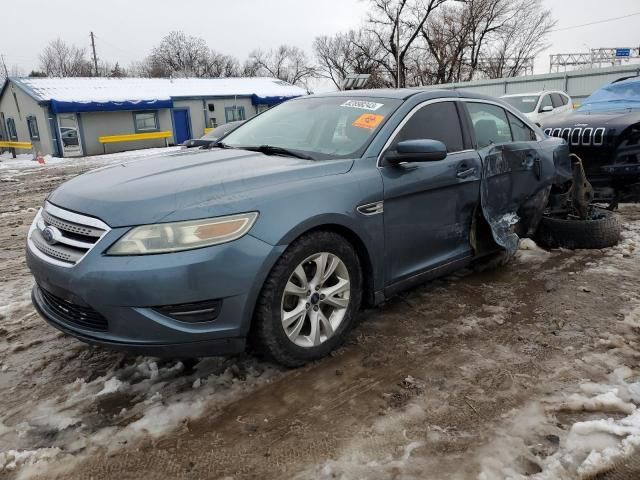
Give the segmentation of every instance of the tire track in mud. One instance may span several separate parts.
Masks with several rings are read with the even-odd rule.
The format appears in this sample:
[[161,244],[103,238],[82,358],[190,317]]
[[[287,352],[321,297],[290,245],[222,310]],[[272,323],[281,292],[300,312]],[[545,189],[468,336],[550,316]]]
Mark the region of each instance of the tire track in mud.
[[[566,341],[578,347],[578,341],[588,343],[594,334],[586,328],[579,334],[554,335],[555,324],[549,320],[572,299],[564,291],[557,305],[549,302],[550,289],[547,271],[566,276],[557,260],[568,255],[559,254],[539,265],[516,264],[501,272],[454,276],[415,290],[376,310],[364,313],[366,318],[351,335],[351,342],[334,357],[294,372],[273,384],[267,385],[223,409],[216,416],[191,422],[187,430],[155,442],[141,441],[134,450],[126,449],[113,458],[100,454],[81,463],[71,475],[80,479],[87,476],[133,478],[143,474],[153,477],[170,471],[169,478],[287,478],[300,474],[302,478],[323,478],[322,466],[356,444],[365,461],[376,459],[382,463],[372,471],[351,470],[352,465],[328,464],[327,478],[347,472],[347,478],[387,478],[396,471],[410,478],[475,478],[480,470],[475,454],[478,446],[492,437],[492,429],[506,413],[553,386],[544,384],[545,376],[562,362]],[[612,304],[605,307],[596,301],[575,307],[578,315],[591,313],[610,320]],[[402,449],[413,442],[410,454],[416,465],[396,465],[382,460],[403,457]],[[577,372],[567,372],[564,381],[575,382]],[[473,327],[464,330],[465,322],[473,316]],[[388,420],[392,426],[388,431],[381,427]],[[433,477],[425,476],[425,472],[439,472]],[[533,467],[525,463],[522,470]]]

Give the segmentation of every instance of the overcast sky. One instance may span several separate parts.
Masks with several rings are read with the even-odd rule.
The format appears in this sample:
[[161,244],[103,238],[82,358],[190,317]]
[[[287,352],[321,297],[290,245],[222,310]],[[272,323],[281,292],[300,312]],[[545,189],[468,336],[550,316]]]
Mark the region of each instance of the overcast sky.
[[[310,52],[314,38],[319,35],[336,33],[360,25],[366,16],[367,0],[238,0],[230,1],[208,0],[112,0],[103,3],[92,0],[20,0],[3,2],[0,49],[10,69],[14,64],[27,73],[38,66],[38,54],[49,41],[59,36],[68,42],[89,47],[89,31],[95,32],[98,57],[113,62],[118,61],[124,66],[147,55],[150,49],[170,30],[183,30],[189,34],[203,37],[211,47],[223,53],[234,55],[243,61],[251,50],[257,48],[268,49],[284,43],[296,45]],[[582,51],[597,47],[640,47],[640,15],[603,24],[554,32],[550,38],[552,47],[536,58],[536,73],[548,72],[549,54]],[[640,12],[640,0],[543,0],[558,21],[557,29]]]

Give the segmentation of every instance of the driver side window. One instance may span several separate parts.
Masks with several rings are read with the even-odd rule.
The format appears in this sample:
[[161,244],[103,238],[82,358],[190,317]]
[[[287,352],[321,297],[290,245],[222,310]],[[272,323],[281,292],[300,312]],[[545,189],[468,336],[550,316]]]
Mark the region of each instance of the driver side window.
[[459,115],[456,106],[452,101],[434,103],[423,107],[414,114],[403,127],[395,138],[389,150],[394,150],[396,145],[402,141],[423,139],[438,140],[445,144],[449,153],[457,152],[464,150],[462,132]]

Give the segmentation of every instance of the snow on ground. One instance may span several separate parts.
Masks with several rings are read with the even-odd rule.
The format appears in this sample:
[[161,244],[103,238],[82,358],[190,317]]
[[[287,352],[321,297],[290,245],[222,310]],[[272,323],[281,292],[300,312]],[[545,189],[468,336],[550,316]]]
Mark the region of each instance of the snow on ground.
[[0,154],[0,182],[11,182],[18,181],[11,175],[25,170],[70,164],[80,165],[85,163],[106,164],[122,162],[163,155],[180,151],[183,147],[177,146],[174,147],[166,147],[137,150],[92,156],[59,158],[48,155],[44,156],[45,163],[43,166],[33,159],[33,154],[18,154],[15,159],[7,152]]
[[[637,336],[640,331],[640,294],[621,285],[623,294],[629,296],[630,307],[608,331],[603,331],[596,344],[607,351],[600,353],[589,353],[565,366],[566,370],[585,370],[600,378],[606,371],[605,381],[597,382],[586,378],[574,388],[573,392],[565,391],[549,397],[542,403],[533,403],[523,409],[512,412],[510,422],[484,450],[480,460],[483,469],[477,480],[526,480],[563,480],[590,478],[608,471],[619,462],[636,454],[640,444],[640,372],[632,370],[628,365],[636,367],[640,358],[640,343]],[[640,223],[626,223],[620,244],[605,251],[601,260],[585,264],[587,272],[624,277],[626,268],[619,262],[629,259],[640,261]],[[532,454],[531,442],[534,437],[554,438],[559,444],[556,452],[546,457],[542,449]],[[523,458],[539,467],[540,471],[532,475],[524,475],[513,468]],[[570,425],[568,432],[558,428],[559,415],[576,416],[575,422]],[[578,287],[582,291],[591,292],[584,287]]]
[[[23,467],[20,478],[27,478],[52,467],[59,468],[75,464],[78,460],[100,448],[114,451],[141,437],[158,437],[177,428],[188,428],[189,422],[198,419],[206,409],[210,415],[220,406],[232,401],[260,385],[269,383],[281,375],[281,369],[249,357],[239,358],[208,358],[186,364],[181,361],[163,361],[149,357],[127,358],[122,356],[117,359],[108,373],[92,380],[80,378],[62,387],[56,396],[39,401],[35,400],[20,408],[22,421],[12,427],[3,426],[0,430],[0,438],[36,438],[45,435],[55,439],[55,447],[47,447],[34,450],[10,450],[0,454],[0,472]],[[58,361],[67,362],[66,356],[61,356]]]

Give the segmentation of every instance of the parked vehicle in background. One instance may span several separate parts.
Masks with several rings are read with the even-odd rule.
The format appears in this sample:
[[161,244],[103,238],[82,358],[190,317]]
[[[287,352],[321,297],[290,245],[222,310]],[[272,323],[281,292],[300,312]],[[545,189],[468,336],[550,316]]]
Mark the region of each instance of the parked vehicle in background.
[[543,92],[506,95],[502,97],[503,100],[519,110],[523,113],[533,122],[539,126],[550,116],[562,113],[566,113],[573,110],[573,102],[570,96],[564,92],[558,91],[541,91]]
[[219,126],[208,132],[199,139],[190,139],[182,143],[182,145],[188,148],[203,147],[208,147],[219,141],[225,136],[234,130],[245,121],[234,121]]
[[570,146],[571,152],[581,158],[588,179],[594,187],[594,200],[598,202],[608,202],[613,210],[624,197],[637,198],[640,181],[640,77],[633,77],[612,83],[601,88],[586,99],[578,109],[567,114],[551,118],[543,124],[545,133],[551,136],[565,139]]
[[182,156],[178,167],[173,157],[155,158],[97,170],[72,179],[50,194],[28,232],[27,262],[35,278],[33,301],[40,314],[57,328],[85,341],[146,354],[181,356],[213,355],[242,351],[248,336],[259,350],[285,365],[294,366],[325,356],[343,342],[361,306],[377,304],[403,290],[466,266],[504,262],[517,250],[519,238],[534,234],[553,184],[567,180],[559,172],[568,171],[568,148],[563,140],[549,137],[508,104],[488,97],[445,90],[382,90],[336,92],[291,100],[244,123],[210,150]]

